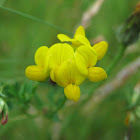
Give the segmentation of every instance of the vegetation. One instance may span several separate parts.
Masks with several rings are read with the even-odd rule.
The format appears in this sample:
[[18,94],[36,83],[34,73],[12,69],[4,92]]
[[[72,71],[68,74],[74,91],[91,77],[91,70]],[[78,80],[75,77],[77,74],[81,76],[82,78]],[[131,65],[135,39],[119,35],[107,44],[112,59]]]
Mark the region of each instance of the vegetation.
[[5,140],[22,140],[26,139],[41,140],[69,140],[73,139],[82,140],[113,140],[118,139],[131,140],[136,140],[140,139],[140,81],[140,43],[139,39],[140,25],[139,16],[140,18],[140,7],[137,0],[123,0],[114,1],[110,0],[106,0],[100,5],[99,10],[91,19],[90,24],[86,27],[86,35],[92,44],[103,40],[107,41],[109,45],[107,53],[103,59],[96,64],[107,70],[108,77],[106,80],[96,83],[92,83],[87,80],[80,86],[81,90],[81,96],[79,101],[75,103],[66,99],[64,93],[63,89],[50,80],[46,82],[35,82],[27,79],[25,75],[25,70],[28,65],[34,64],[34,60],[33,57],[37,49],[41,46],[50,46],[60,41],[56,38],[57,34],[63,33],[73,37],[76,28],[82,24],[82,18],[84,14],[97,0],[56,0],[50,1],[42,0],[38,1],[28,0],[21,1],[11,0],[0,0],[0,74],[0,118],[5,125],[0,125],[0,139]]

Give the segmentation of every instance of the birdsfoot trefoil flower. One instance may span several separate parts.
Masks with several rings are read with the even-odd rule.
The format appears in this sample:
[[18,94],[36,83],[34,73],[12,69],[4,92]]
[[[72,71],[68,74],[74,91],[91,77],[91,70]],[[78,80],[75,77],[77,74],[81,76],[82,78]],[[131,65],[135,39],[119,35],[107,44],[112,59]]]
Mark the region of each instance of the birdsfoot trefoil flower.
[[26,76],[30,79],[36,81],[46,81],[49,77],[60,86],[65,88],[64,89],[64,93],[67,98],[74,101],[78,101],[81,93],[79,85],[83,83],[86,78],[93,82],[97,82],[103,80],[107,78],[107,75],[104,69],[96,66],[97,61],[102,59],[107,51],[108,45],[105,41],[102,41],[92,46],[91,45],[89,41],[86,37],[84,28],[81,25],[76,31],[76,32],[73,38],[71,38],[66,35],[62,34],[58,34],[58,36],[57,36],[61,42],[71,42],[71,44],[63,43],[58,43],[53,45],[49,48],[45,46],[40,47],[36,52],[35,55],[35,61],[36,65],[28,66],[25,72]]

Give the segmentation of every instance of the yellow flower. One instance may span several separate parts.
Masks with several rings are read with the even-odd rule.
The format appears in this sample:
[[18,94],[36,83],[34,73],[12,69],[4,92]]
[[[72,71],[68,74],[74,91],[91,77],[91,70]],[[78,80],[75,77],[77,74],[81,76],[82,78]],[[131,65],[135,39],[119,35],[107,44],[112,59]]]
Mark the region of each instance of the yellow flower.
[[68,44],[64,43],[65,44],[59,43],[57,43],[50,47],[49,51],[48,52],[48,56],[47,54],[45,60],[45,64],[44,71],[47,72],[45,73],[50,72],[50,76],[53,81],[55,82],[56,80],[56,74],[58,69],[61,65],[64,62],[73,57],[74,53],[74,51],[72,47]]
[[45,81],[50,76],[51,79],[59,85],[59,86],[64,87],[64,92],[66,97],[71,100],[75,101],[75,102],[79,100],[81,92],[80,89],[79,85],[83,83],[86,78],[93,82],[97,82],[106,79],[107,77],[105,70],[100,67],[95,67],[97,61],[103,58],[108,48],[108,44],[104,41],[99,42],[99,43],[92,46],[91,45],[89,41],[85,36],[85,31],[84,29],[81,25],[76,31],[76,32],[73,39],[63,34],[58,34],[58,37],[61,42],[72,42],[72,44],[70,45],[66,43],[58,43],[53,45],[49,48],[45,46],[40,47],[36,52],[35,55],[35,61],[36,65],[28,66],[25,72],[26,76],[30,79],[36,81]]
[[[74,34],[74,38],[71,38],[64,34],[58,34],[57,38],[58,36],[58,39],[62,42],[66,42],[64,41],[68,42],[72,42],[71,46],[76,49],[81,46],[84,45],[92,47],[91,46],[91,45],[89,41],[85,36],[85,31],[83,26],[79,26],[76,31],[75,36]],[[107,51],[108,47],[108,46],[107,42],[103,41],[100,42],[94,45],[93,46],[92,48],[94,49],[97,55],[97,60],[101,60],[103,58]]]
[[82,84],[82,83],[85,79],[85,77],[84,76],[80,74],[78,70],[75,62],[74,59],[68,59],[70,60],[66,61],[63,63],[61,65],[58,69],[56,76],[56,83],[60,86],[64,87],[64,92],[67,98],[76,102],[77,101],[79,100],[80,96],[80,89],[78,85]]
[[85,45],[84,45],[80,47],[76,50],[75,55],[75,60],[77,68],[82,75],[86,76],[89,80],[93,82],[97,82],[103,80],[107,78],[107,74],[106,74],[105,70],[99,67],[93,67],[96,65],[97,59],[97,54],[95,50],[91,47],[89,45],[89,47]]
[[71,46],[76,49],[77,48],[82,45],[84,44],[80,41],[79,40],[80,36],[82,39],[82,35],[84,38],[85,34],[85,31],[83,26],[79,26],[76,31],[74,37],[75,38],[71,38],[64,34],[59,34],[57,35],[58,39],[62,42],[72,42],[72,45]]
[[78,70],[75,62],[73,58],[74,58],[74,51],[72,47],[68,44],[64,43],[65,44],[59,43],[57,43],[50,47],[50,48],[46,57],[45,64],[45,72],[48,71],[50,71],[50,75],[51,79],[59,85],[59,86],[64,87],[64,92],[67,98],[76,102],[77,101],[79,100],[80,96],[80,89],[78,85],[80,85],[85,79],[85,77],[80,74]]
[[49,78],[49,73],[46,73],[44,72],[45,58],[47,54],[49,49],[47,48],[49,47],[43,46],[39,48],[38,48],[35,54],[35,61],[36,65],[32,65],[27,67],[25,73],[26,77],[30,79],[30,80],[39,81],[43,81],[47,80],[48,76]]
[[108,43],[104,41],[102,41],[92,46],[91,45],[88,39],[84,36],[82,36],[78,35],[77,38],[78,41],[85,45],[89,47],[92,47],[96,53],[97,55],[97,60],[101,60],[105,55],[107,51],[108,47]]
[[[75,60],[78,68],[81,73],[86,76],[87,76],[90,81],[95,82],[101,81],[107,78],[107,74],[106,74],[105,70],[99,67],[92,67],[96,64],[97,60],[101,60],[103,58],[107,51],[108,47],[108,43],[104,41],[102,41],[96,44],[91,47],[90,43],[86,37],[82,36],[78,36],[77,38],[79,41],[80,42],[84,44],[86,46],[81,46],[75,51],[78,52],[75,56]],[[95,55],[94,56],[93,58],[93,52],[91,56],[91,51],[88,50],[91,50],[96,54],[97,58],[96,60]],[[91,63],[92,61],[93,63],[93,64]]]
[[97,61],[97,55],[93,48],[92,47],[88,47],[85,45],[84,45],[80,47],[76,50],[75,55],[75,61],[78,69],[81,74],[87,77],[88,75],[88,68],[96,65]]
[[61,65],[58,69],[56,76],[56,81],[59,86],[64,87],[71,83],[78,85],[80,85],[85,79],[85,77],[84,76],[80,74],[78,70],[75,62],[74,59],[69,59],[71,60],[66,61],[63,63]]

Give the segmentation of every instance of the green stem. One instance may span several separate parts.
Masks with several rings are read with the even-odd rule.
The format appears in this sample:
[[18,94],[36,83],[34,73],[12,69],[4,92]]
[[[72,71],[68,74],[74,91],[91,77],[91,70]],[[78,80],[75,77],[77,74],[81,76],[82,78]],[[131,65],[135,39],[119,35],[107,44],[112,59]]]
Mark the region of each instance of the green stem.
[[122,57],[126,48],[126,46],[121,46],[119,51],[116,56],[112,62],[112,63],[109,67],[107,71],[107,74],[110,75],[110,74],[114,68],[118,63],[119,61]]
[[[109,67],[107,71],[107,73],[109,76],[112,71],[116,66],[122,57],[126,48],[127,47],[121,46],[119,51],[114,59]],[[100,81],[102,82],[96,83],[96,84],[92,89],[92,91],[100,86],[104,81]]]
[[62,102],[56,109],[54,112],[56,113],[65,105],[67,98],[65,96]]
[[1,4],[0,7],[2,9],[10,12],[24,17],[32,20],[37,22],[45,24],[59,31],[70,34],[71,36],[72,33],[67,31],[60,27],[56,25],[52,24],[47,21],[45,21],[36,17],[26,14],[17,10],[16,10],[2,6]]

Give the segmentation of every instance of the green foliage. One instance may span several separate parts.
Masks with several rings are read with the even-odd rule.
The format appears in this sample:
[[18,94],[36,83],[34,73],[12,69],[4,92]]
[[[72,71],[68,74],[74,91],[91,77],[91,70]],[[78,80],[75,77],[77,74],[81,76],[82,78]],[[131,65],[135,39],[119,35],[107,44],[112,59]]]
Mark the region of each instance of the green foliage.
[[20,103],[22,102],[24,104],[28,103],[35,92],[37,86],[31,81],[26,81],[22,84],[18,82],[17,82],[13,84],[2,85],[4,84],[1,85],[4,86],[3,91],[3,95],[5,95],[7,99],[8,98],[12,98],[18,100],[16,101]]
[[32,95],[33,97],[36,91],[37,84],[32,82],[33,81],[28,82],[30,81],[25,81],[24,83],[16,82],[13,84],[6,84],[2,83],[0,87],[1,89],[1,94],[0,94],[2,98],[6,101],[10,109],[18,108],[22,107],[20,108],[28,108],[32,97]]

